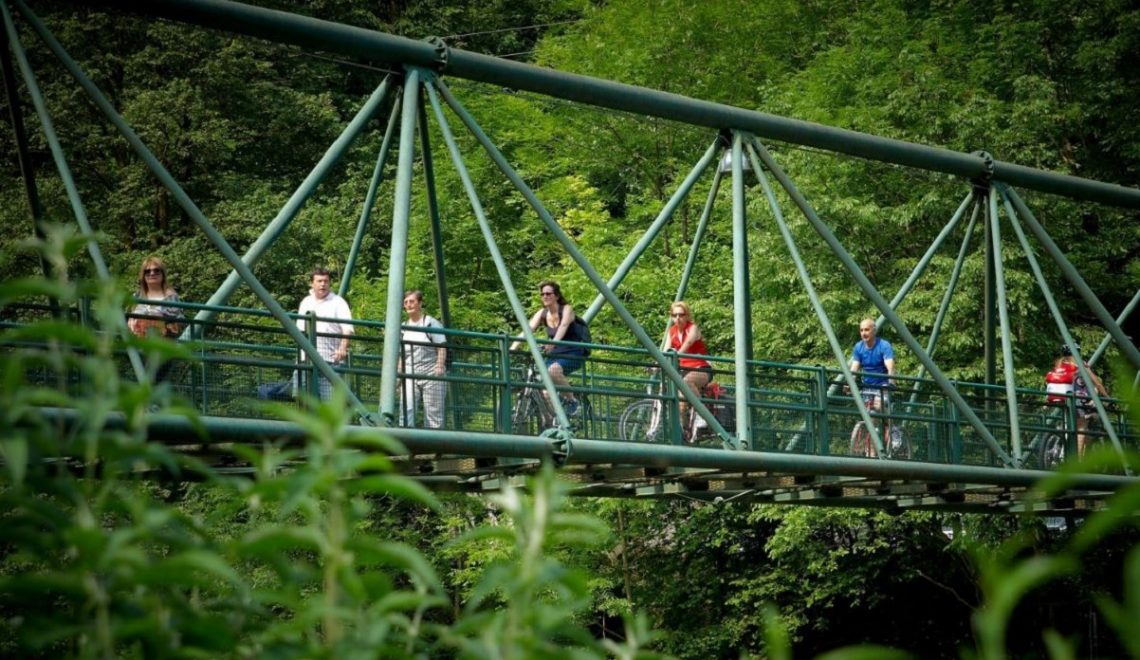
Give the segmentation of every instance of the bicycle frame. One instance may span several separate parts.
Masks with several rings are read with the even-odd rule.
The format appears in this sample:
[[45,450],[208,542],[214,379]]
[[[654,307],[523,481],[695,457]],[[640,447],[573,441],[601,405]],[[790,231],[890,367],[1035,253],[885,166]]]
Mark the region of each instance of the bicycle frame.
[[[668,419],[665,413],[667,404],[677,405],[665,379],[661,378],[658,369],[650,368],[651,378],[645,388],[646,398],[639,399],[626,406],[619,420],[619,435],[622,440],[630,441],[657,442],[664,438],[665,425]],[[687,410],[687,418],[684,425],[679,429],[682,442],[694,442],[703,427],[698,426],[699,417],[691,406]],[[647,410],[649,418],[641,418]],[[706,393],[702,389],[701,396]]]
[[[510,420],[512,433],[538,435],[544,430],[557,425],[557,416],[553,406],[545,395],[537,366],[533,362],[528,365],[525,383],[521,386],[515,399]],[[581,419],[584,423],[592,417],[591,404],[585,394],[579,394],[579,402],[581,413],[572,417]],[[572,419],[571,428],[581,428],[581,424],[575,424]]]
[[[883,445],[883,457],[888,459],[901,458],[910,458],[911,452],[910,442],[903,431],[901,424],[896,422],[892,416],[893,401],[889,395],[890,387],[871,387],[862,389],[862,395],[879,433],[879,437]],[[851,454],[856,456],[877,457],[879,453],[872,440],[870,432],[866,429],[864,421],[858,420],[852,428],[850,440]],[[877,410],[874,405],[874,399],[878,399],[879,405]]]

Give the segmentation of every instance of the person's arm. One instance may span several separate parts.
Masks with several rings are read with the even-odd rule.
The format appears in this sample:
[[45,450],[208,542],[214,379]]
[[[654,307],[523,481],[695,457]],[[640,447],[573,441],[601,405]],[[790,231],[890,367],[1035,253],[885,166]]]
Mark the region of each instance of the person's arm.
[[436,356],[435,375],[443,375],[446,370],[447,348],[441,345],[437,348]]
[[299,330],[303,333],[307,333],[307,320],[305,316],[309,310],[307,308],[308,296],[301,301],[296,314],[300,317],[296,320],[296,324]]
[[1089,368],[1088,372],[1093,381],[1096,390],[1100,396],[1108,398],[1109,394],[1098,375]]
[[[447,348],[445,345],[447,341],[447,336],[441,333],[432,333],[427,335],[429,340],[433,343],[438,344],[436,351],[435,375],[443,375],[446,370]],[[429,325],[436,328],[443,328],[442,324],[437,320],[432,318]]]
[[350,309],[346,302],[342,301],[341,318],[343,322],[337,323],[340,327],[340,342],[333,356],[333,361],[338,363],[342,362],[347,358],[350,338],[354,331],[354,327],[351,323],[352,318]]
[[563,339],[568,331],[568,329],[575,318],[574,309],[568,304],[563,306],[561,314],[560,322],[553,338],[554,341],[559,341]]
[[[127,318],[128,329],[137,336],[143,336],[143,331],[140,325],[140,319],[135,317]],[[130,313],[133,314],[139,314],[140,305],[136,305],[132,309]]]
[[[529,322],[529,326],[532,333],[536,330],[545,312],[545,308],[537,311],[532,317]],[[509,350],[512,351],[518,350],[525,336],[525,333],[520,333],[516,338],[514,342],[510,345]]]
[[685,338],[677,350],[678,353],[688,353],[689,350],[694,343],[702,338],[702,336],[699,328],[695,322],[690,324],[690,325],[685,335]]
[[888,377],[893,379],[895,372],[895,362],[894,358],[885,358],[884,362],[887,372]]
[[[164,306],[160,308],[165,321],[163,332],[166,337],[173,338],[177,337],[181,335],[186,326],[184,313],[182,307],[170,306]],[[180,297],[173,289],[168,289],[165,300],[168,302],[181,302]]]

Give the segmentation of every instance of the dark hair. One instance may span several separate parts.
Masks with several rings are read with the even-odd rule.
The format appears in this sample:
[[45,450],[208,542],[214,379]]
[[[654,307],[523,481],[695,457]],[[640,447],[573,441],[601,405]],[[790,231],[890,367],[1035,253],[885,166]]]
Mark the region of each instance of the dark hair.
[[324,267],[316,267],[311,271],[310,276],[310,282],[317,276],[328,276],[331,280],[331,274],[330,270]]
[[415,296],[416,300],[422,302],[424,297],[422,290],[416,289],[409,289],[404,292],[403,298],[405,299],[410,296]]
[[554,281],[549,280],[539,283],[540,294],[544,288],[548,287],[552,288],[555,294],[558,304],[563,305],[568,304],[562,294],[559,284]]

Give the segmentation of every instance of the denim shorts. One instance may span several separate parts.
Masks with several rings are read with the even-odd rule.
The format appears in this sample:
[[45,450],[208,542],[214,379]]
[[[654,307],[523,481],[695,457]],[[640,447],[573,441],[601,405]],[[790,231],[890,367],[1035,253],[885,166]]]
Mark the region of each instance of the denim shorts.
[[568,376],[583,366],[584,362],[584,358],[575,356],[565,355],[547,357],[545,363],[548,368],[554,364],[560,365],[564,375]]

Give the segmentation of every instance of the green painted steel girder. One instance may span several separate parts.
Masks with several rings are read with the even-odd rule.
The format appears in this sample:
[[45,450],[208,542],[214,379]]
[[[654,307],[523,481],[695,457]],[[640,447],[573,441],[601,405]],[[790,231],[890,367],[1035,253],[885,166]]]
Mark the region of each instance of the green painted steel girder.
[[[736,451],[658,444],[576,439],[567,463],[577,465],[618,464],[659,468],[682,467],[734,472],[848,476],[943,483],[963,483],[1028,488],[1057,473],[1034,470],[793,454],[774,452]],[[374,437],[378,432],[399,440],[411,455],[449,455],[469,457],[505,457],[543,460],[561,453],[561,442],[548,438],[503,434],[475,434],[458,431],[396,427],[383,429],[355,425],[344,428],[348,436]],[[192,420],[179,414],[153,414],[146,417],[147,437],[154,441],[202,443],[203,432],[211,445],[231,442],[258,443],[266,439],[300,443],[308,436],[305,428],[291,422],[206,416]],[[1137,477],[1081,473],[1064,475],[1067,489],[1110,493],[1139,483]],[[76,422],[78,412],[69,409],[43,408],[46,418],[66,424]],[[111,413],[106,422],[108,428],[123,428],[128,421],[123,413]]]
[[1027,189],[1129,208],[1140,208],[1140,190],[1037,169],[945,149],[890,139],[630,85],[557,71],[444,46],[289,13],[223,0],[151,0],[147,3],[129,3],[112,0],[87,0],[83,4],[138,11],[155,16],[361,59],[428,68],[447,75],[623,111],[718,129],[733,128],[750,132],[756,136],[916,168],[971,178],[985,175]]

